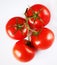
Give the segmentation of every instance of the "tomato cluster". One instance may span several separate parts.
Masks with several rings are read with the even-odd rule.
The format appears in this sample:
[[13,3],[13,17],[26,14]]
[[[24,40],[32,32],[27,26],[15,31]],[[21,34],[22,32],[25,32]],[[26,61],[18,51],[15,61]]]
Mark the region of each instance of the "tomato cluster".
[[25,14],[25,18],[19,17],[14,17],[10,19],[6,25],[6,30],[7,34],[13,39],[18,40],[20,41],[16,42],[15,46],[14,44],[13,53],[14,55],[19,61],[26,62],[30,60],[34,57],[37,50],[41,50],[48,49],[52,44],[54,40],[54,33],[49,29],[45,27],[49,22],[50,20],[50,16],[51,18],[50,12],[47,7],[41,4],[36,4],[26,9]]

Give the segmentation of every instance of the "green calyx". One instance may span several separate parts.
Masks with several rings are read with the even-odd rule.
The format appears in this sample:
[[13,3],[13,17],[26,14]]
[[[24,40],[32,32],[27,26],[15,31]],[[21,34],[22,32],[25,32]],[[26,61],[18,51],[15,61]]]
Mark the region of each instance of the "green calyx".
[[41,33],[42,29],[38,30],[40,31],[35,31],[31,34],[36,36],[39,35]]
[[36,11],[33,15],[34,20],[35,19],[38,18],[38,13]]
[[28,18],[26,15],[26,11],[27,13],[28,9],[27,7],[25,14],[26,18],[27,17],[27,20],[30,18],[34,18],[34,23],[36,19],[40,20],[40,22],[44,23],[43,19],[38,15],[42,12],[43,8],[41,8],[37,11],[33,11],[32,9],[32,16],[29,16]]
[[21,30],[23,26],[23,25],[18,23],[18,18],[16,18],[16,25],[15,26],[17,30],[20,29]]
[[32,18],[34,18],[34,21],[37,19],[41,20],[39,21],[43,23],[45,22],[43,20],[39,15],[41,11],[41,10],[37,12],[33,12],[33,14]]
[[38,35],[38,32],[33,32],[33,35]]
[[23,26],[24,25],[18,24],[17,23],[16,28],[21,30]]

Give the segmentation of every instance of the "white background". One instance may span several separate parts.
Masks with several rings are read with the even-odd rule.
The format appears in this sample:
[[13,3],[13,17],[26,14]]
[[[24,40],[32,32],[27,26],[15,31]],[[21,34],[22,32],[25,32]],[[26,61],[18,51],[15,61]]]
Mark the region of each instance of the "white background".
[[[0,0],[0,65],[57,65],[57,4],[56,0]],[[46,27],[50,28],[54,33],[55,35],[55,39],[53,44],[49,49],[38,52],[36,54],[34,58],[35,59],[33,59],[30,61],[26,63],[23,63],[15,59],[15,58],[12,53],[12,50],[14,45],[16,41],[17,40],[14,40],[9,37],[8,36],[6,33],[5,27],[8,20],[12,17],[16,16],[20,16],[24,17],[24,13],[27,7],[33,5],[37,3],[42,4],[48,7],[51,13],[51,18],[50,22]]]

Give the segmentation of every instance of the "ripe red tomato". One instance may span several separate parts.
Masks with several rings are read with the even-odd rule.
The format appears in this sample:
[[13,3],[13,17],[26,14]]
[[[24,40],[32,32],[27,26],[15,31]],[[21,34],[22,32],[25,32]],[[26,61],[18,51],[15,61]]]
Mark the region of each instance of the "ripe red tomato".
[[6,31],[9,36],[14,39],[19,40],[20,40],[26,37],[27,35],[28,30],[25,24],[23,23],[25,23],[25,19],[20,17],[14,17],[10,19],[6,25]]
[[31,28],[37,30],[38,30],[49,23],[50,19],[50,15],[51,17],[49,9],[45,6],[40,4],[36,4],[32,6],[31,7],[26,9],[25,15],[28,19],[28,23]]
[[43,28],[40,32],[39,31],[37,35],[32,34],[31,37],[31,42],[36,49],[45,49],[49,48],[52,44],[54,40],[54,34],[51,30],[47,28]]
[[26,40],[20,40],[22,41],[18,41],[15,45],[13,49],[13,54],[15,57],[17,59],[22,62],[27,62],[31,60],[34,56],[35,55],[35,51],[34,47],[30,46],[30,42]]

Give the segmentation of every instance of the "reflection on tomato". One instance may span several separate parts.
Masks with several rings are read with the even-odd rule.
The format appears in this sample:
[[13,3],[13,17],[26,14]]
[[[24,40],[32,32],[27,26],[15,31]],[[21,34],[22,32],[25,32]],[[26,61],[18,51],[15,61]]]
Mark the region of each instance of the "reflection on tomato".
[[35,50],[34,47],[30,46],[29,47],[30,42],[26,40],[20,40],[22,41],[18,41],[15,45],[13,49],[13,53],[16,58],[20,61],[25,62],[27,62],[33,58],[35,54]]
[[36,4],[32,6],[31,7],[26,9],[25,15],[28,19],[28,23],[32,29],[38,30],[49,23],[51,15],[50,16],[50,12],[49,9],[45,6],[41,4]]
[[6,31],[9,36],[14,39],[19,40],[24,39],[27,35],[28,30],[24,23],[26,22],[24,18],[18,17],[14,17],[12,18],[8,21],[8,22],[6,26]]
[[43,28],[39,34],[35,35],[32,34],[31,37],[31,41],[35,48],[38,49],[45,49],[49,48],[52,44],[54,40],[54,34],[51,30],[47,28]]

